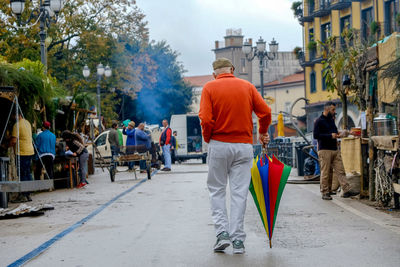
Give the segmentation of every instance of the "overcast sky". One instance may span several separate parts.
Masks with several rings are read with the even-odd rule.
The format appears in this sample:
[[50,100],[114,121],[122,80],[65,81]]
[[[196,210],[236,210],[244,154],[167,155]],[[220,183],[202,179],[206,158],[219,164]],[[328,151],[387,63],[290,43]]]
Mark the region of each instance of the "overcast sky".
[[150,38],[157,41],[165,40],[172,48],[180,53],[178,60],[182,62],[186,70],[185,76],[205,75],[212,73],[211,64],[215,57],[212,51],[216,40],[222,41],[227,28],[241,29],[245,38],[252,38],[256,41],[261,35],[268,43],[274,37],[279,43],[279,51],[292,51],[294,47],[302,45],[302,29],[298,22],[293,16],[291,9],[292,0],[166,0],[137,0],[137,5],[145,13],[150,33]]

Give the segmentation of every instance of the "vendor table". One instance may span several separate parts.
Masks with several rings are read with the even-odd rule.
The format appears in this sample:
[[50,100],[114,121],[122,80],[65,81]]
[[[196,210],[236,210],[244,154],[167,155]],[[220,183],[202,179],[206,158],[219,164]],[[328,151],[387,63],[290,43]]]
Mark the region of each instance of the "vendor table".
[[367,177],[368,172],[365,167],[366,167],[366,159],[362,156],[367,149],[368,139],[365,139],[357,137],[347,137],[341,139],[341,153],[343,164],[345,169],[346,175],[356,174],[360,175],[360,196],[368,196],[368,182]]
[[79,164],[79,159],[76,157],[66,157],[64,156],[60,157],[56,157],[54,164],[61,164],[61,174],[66,176],[54,178],[54,181],[60,181],[65,180],[67,183],[67,187],[72,188],[70,189],[74,188],[74,183],[75,185],[79,184],[78,172]]

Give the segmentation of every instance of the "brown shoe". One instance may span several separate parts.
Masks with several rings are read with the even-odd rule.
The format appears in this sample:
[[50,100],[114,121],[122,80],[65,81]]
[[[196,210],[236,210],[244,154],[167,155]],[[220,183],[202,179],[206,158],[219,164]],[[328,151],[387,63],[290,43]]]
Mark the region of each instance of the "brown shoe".
[[325,193],[327,194],[323,194],[322,197],[323,200],[332,200],[332,198],[329,193]]
[[172,169],[165,167],[160,171],[172,171],[170,170]]

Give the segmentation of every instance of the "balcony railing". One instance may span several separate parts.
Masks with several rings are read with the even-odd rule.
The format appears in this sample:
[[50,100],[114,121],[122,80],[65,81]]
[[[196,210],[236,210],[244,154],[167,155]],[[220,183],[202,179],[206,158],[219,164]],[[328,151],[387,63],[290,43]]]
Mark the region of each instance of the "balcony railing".
[[305,67],[312,66],[317,63],[321,63],[322,59],[317,53],[317,51],[316,49],[308,50],[307,48],[307,52],[301,51],[298,53],[298,57],[299,63],[303,68]]
[[319,4],[318,11],[317,9],[314,13],[315,17],[322,17],[326,16],[330,14],[330,6],[331,0],[319,0]]
[[330,9],[333,10],[340,10],[345,9],[351,7],[351,0],[332,0],[330,5]]
[[311,61],[315,60],[317,52],[315,47],[314,49],[308,49],[309,61]]
[[300,24],[303,25],[305,21],[306,22],[312,22],[314,18],[314,10],[315,6],[314,3],[312,3],[306,2],[303,9],[303,16],[300,18],[299,19]]

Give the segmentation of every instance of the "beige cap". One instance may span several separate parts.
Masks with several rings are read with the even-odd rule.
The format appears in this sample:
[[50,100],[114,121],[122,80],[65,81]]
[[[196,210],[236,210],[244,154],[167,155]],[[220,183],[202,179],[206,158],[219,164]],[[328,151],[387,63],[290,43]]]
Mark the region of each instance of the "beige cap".
[[227,67],[231,67],[235,68],[234,67],[232,63],[229,59],[225,58],[220,58],[216,60],[215,60],[212,65],[214,70]]
[[135,127],[135,122],[131,121],[130,121],[128,125],[132,127]]

